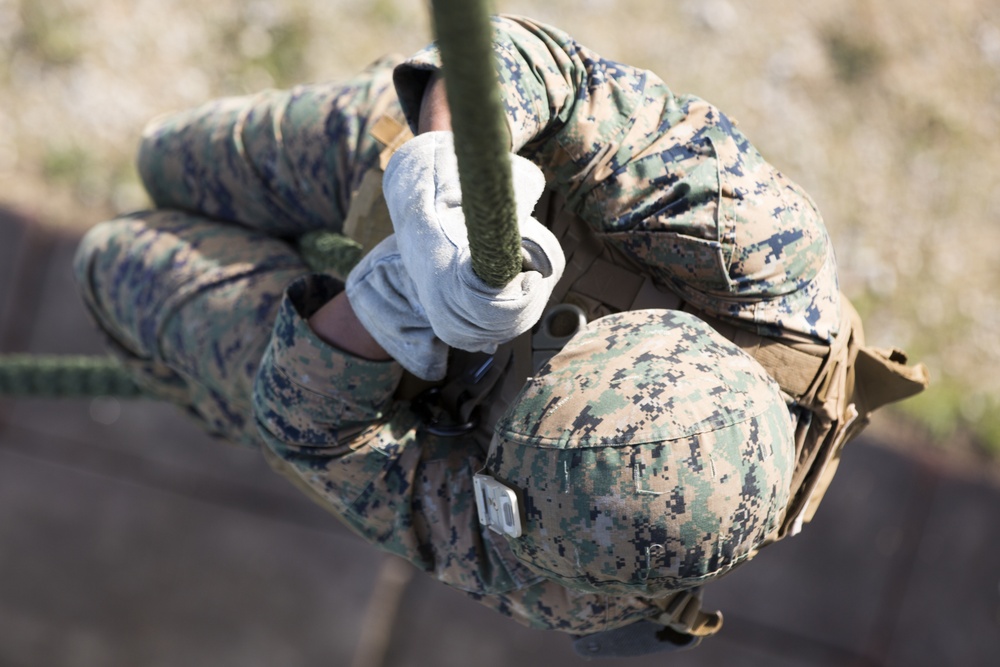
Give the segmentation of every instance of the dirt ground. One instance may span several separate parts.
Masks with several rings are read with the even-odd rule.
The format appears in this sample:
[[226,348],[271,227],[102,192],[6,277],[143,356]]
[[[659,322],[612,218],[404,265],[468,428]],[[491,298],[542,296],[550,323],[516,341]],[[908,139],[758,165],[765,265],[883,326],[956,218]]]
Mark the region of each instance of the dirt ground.
[[[991,259],[1000,239],[1000,186],[1000,5],[993,0],[882,0],[763,0],[747,5],[726,0],[498,0],[497,10],[525,14],[558,26],[606,56],[654,70],[676,90],[708,98],[732,115],[767,158],[808,189],[824,212],[840,259],[843,288],[866,317],[869,341],[900,346],[930,366],[935,388],[903,408],[933,440],[969,443],[970,451],[1000,452],[1000,350],[995,333],[1000,327],[1000,262]],[[419,0],[215,0],[0,0],[0,204],[29,214],[51,225],[82,230],[103,218],[146,205],[131,162],[138,135],[145,121],[161,112],[195,105],[212,98],[307,81],[345,77],[387,51],[411,53],[432,38],[425,1]]]

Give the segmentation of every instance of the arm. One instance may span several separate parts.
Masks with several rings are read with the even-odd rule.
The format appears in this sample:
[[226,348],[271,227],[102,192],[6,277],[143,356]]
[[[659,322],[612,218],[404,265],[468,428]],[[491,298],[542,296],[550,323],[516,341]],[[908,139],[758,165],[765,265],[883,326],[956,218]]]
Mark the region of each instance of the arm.
[[138,157],[139,173],[154,204],[160,208],[176,208],[199,213],[214,219],[238,223],[281,237],[296,236],[313,229],[340,229],[351,198],[364,173],[377,162],[380,146],[368,135],[369,121],[386,112],[397,112],[391,81],[392,61],[383,61],[343,84],[320,83],[283,91],[268,90],[255,95],[218,100],[188,111],[166,115],[152,121],[144,131]]
[[[832,246],[818,210],[805,192],[765,160],[723,112],[695,96],[676,96],[657,75],[605,59],[557,30],[520,17],[495,18],[494,46],[503,101],[515,151],[540,165],[550,186],[564,197],[567,209],[583,218],[597,234],[632,258],[645,274],[710,314],[734,320],[761,333],[828,341],[839,326],[839,294]],[[439,54],[431,47],[395,69],[394,80],[404,111],[414,125],[428,73],[439,68]]]
[[[496,17],[494,21],[494,46],[501,96],[512,141],[512,150],[528,157],[540,165],[553,185],[567,188],[582,178],[580,164],[573,164],[616,135],[629,123],[634,109],[641,101],[640,95],[647,73],[601,58],[556,29],[520,17]],[[434,86],[440,82],[440,55],[433,45],[396,68],[394,82],[405,114],[415,132],[421,131],[426,109],[424,102],[440,95]],[[601,166],[595,162],[584,169],[590,171]],[[598,133],[593,132],[594,125],[601,125]]]

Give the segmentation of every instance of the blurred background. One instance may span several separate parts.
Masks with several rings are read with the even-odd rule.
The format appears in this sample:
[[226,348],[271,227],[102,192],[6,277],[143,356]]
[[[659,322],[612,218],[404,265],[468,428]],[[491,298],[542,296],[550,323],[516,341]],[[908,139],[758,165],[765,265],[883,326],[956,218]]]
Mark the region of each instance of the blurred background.
[[[729,638],[698,650],[679,664],[1000,664],[1000,514],[996,495],[1000,455],[1000,263],[995,258],[1000,228],[1000,4],[992,0],[759,0],[751,4],[720,0],[497,0],[495,7],[556,25],[605,56],[656,71],[674,90],[706,97],[730,114],[767,158],[810,192],[825,215],[841,265],[842,286],[864,315],[869,342],[901,346],[932,369],[932,390],[880,416],[839,479],[819,519],[803,536],[773,548],[777,555],[719,595],[738,610]],[[209,442],[166,406],[105,400],[60,402],[0,401],[0,664],[382,664],[508,664],[511,659],[573,662],[566,643],[551,644],[449,593],[379,558],[263,468],[255,454]],[[152,116],[223,96],[348,76],[388,51],[409,54],[432,39],[425,0],[0,0],[0,351],[99,352],[99,341],[87,328],[67,270],[74,240],[97,221],[147,205],[132,163],[140,132]],[[942,604],[972,614],[963,631],[936,620]],[[378,628],[379,619],[395,630],[373,631],[376,658],[364,658],[365,628]],[[440,638],[442,622],[466,629]],[[841,578],[816,582],[831,567]]]

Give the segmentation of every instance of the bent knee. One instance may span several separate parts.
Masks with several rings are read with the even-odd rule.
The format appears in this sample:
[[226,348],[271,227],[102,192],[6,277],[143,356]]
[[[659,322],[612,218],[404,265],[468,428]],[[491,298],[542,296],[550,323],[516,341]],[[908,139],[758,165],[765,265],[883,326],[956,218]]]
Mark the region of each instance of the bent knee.
[[121,228],[118,219],[99,223],[86,232],[79,243],[73,261],[73,270],[78,283],[83,290],[88,288],[90,280],[91,267],[99,260],[101,255],[107,252],[109,241],[117,235],[117,230]]
[[121,308],[116,306],[120,269],[142,229],[142,214],[136,214],[99,223],[87,231],[79,243],[73,261],[73,271],[84,303],[99,326],[113,340],[132,354],[142,357],[146,356],[134,334],[130,330],[130,317],[122,317]]
[[[149,233],[151,220],[162,215],[159,211],[142,211],[99,223],[87,231],[78,245],[73,262],[73,270],[79,286],[88,302],[114,281],[114,276],[120,272],[122,264],[142,250],[140,246],[145,245],[141,239]],[[98,298],[94,305],[100,302]]]

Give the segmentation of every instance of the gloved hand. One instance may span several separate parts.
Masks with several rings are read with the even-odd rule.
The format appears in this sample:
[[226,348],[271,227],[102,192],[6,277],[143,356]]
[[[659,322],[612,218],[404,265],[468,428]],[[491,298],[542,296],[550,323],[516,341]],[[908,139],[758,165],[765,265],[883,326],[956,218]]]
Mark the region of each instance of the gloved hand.
[[358,319],[376,341],[398,362],[408,371],[425,380],[435,381],[444,378],[447,366],[448,347],[436,336],[418,299],[415,286],[404,266],[397,247],[395,235],[390,235],[371,250],[348,275],[346,283],[347,296]]
[[419,301],[424,307],[431,326],[440,339],[451,346],[470,351],[494,352],[497,346],[530,329],[540,318],[551,293],[565,266],[565,258],[555,236],[530,215],[545,186],[543,174],[533,163],[516,155],[511,156],[515,201],[522,242],[523,270],[504,288],[492,288],[477,277],[472,269],[452,132],[428,132],[413,138],[397,150],[388,164],[383,181],[383,188],[403,262],[415,285]]

